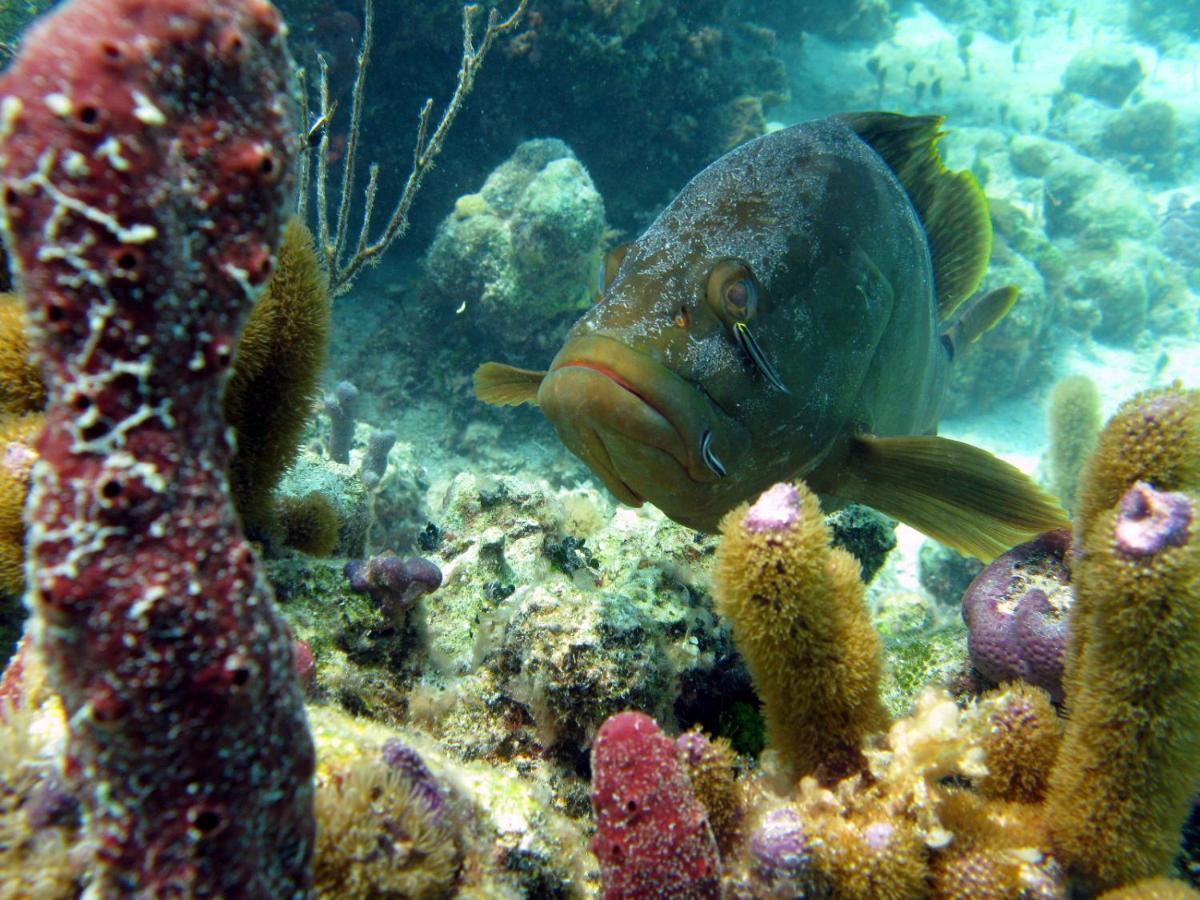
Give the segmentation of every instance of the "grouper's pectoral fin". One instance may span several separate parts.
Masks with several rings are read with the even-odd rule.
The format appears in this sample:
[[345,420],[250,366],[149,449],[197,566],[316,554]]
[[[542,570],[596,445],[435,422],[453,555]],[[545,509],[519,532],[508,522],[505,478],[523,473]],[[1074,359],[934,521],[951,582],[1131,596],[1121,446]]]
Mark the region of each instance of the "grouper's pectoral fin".
[[988,561],[1042,532],[1071,526],[1068,517],[1055,498],[1040,488],[1022,471],[973,445],[938,437],[905,437],[891,438],[859,437],[852,439],[845,472],[833,492],[842,497],[869,505],[912,526],[952,548]]
[[488,404],[502,406],[516,406],[525,403],[536,405],[538,390],[547,373],[543,371],[525,370],[501,363],[489,362],[480,366],[474,373],[474,383],[475,393],[478,399]]

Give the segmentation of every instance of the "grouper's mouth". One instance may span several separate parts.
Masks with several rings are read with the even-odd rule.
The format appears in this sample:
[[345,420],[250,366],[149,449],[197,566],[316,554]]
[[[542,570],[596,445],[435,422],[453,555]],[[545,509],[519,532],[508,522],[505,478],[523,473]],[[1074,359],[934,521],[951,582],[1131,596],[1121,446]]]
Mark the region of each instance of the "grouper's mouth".
[[723,476],[722,454],[730,453],[721,436],[725,430],[708,400],[694,386],[654,360],[607,336],[590,335],[569,340],[556,356],[538,392],[538,403],[568,448],[587,463],[619,500],[635,507],[647,500],[662,507],[664,490],[675,494],[691,483],[713,483]]

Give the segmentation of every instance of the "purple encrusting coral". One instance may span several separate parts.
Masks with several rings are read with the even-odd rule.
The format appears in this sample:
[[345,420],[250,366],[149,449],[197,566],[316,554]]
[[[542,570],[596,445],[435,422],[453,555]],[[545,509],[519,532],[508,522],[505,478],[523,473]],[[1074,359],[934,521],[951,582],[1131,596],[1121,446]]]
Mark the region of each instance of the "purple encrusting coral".
[[397,627],[402,626],[408,611],[420,597],[437,589],[442,584],[442,573],[435,564],[421,557],[402,558],[389,552],[364,560],[351,560],[343,569],[353,591],[371,596],[380,605],[386,618]]
[[811,862],[811,849],[803,828],[803,820],[797,811],[789,807],[779,807],[768,812],[749,837],[749,849],[754,861],[755,874],[774,885],[779,885],[799,879],[806,875]]
[[762,494],[748,510],[742,523],[748,531],[757,533],[785,531],[797,522],[799,516],[799,495],[795,486],[787,483],[777,483]]
[[446,798],[435,777],[416,750],[397,737],[390,737],[384,743],[382,749],[382,757],[385,763],[402,777],[435,821],[440,821],[443,816],[446,804]]
[[1140,557],[1153,556],[1167,548],[1183,546],[1188,542],[1192,517],[1192,500],[1184,493],[1158,491],[1144,482],[1137,482],[1123,497],[1120,503],[1115,531],[1116,549],[1127,556]]
[[983,675],[998,683],[1019,679],[1047,690],[1056,704],[1063,700],[1062,676],[1067,634],[1067,611],[1070,605],[1070,575],[1065,558],[1070,546],[1070,533],[1064,529],[1047,533],[1004,554],[992,563],[971,583],[963,597],[963,616],[969,631],[968,644],[972,662]]

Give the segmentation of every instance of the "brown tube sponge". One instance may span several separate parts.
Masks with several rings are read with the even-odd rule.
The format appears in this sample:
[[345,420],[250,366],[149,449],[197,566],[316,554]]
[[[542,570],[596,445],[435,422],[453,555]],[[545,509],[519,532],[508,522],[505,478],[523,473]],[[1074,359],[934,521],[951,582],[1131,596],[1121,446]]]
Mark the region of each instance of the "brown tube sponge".
[[870,620],[857,562],[845,551],[834,548],[817,499],[804,485],[776,484],[750,506],[742,504],[724,517],[713,586],[718,611],[732,622],[735,643],[745,659],[763,706],[770,743],[800,775],[817,772],[826,778],[836,778],[860,763],[859,744],[867,734],[886,728],[888,719],[878,691],[882,669],[881,641]]
[[1075,374],[1063,378],[1056,385],[1051,396],[1047,419],[1049,438],[1048,458],[1052,491],[1067,510],[1074,511],[1077,505],[1078,484],[1081,471],[1088,457],[1095,447],[1102,423],[1100,395],[1095,383],[1085,375]]
[[283,473],[293,463],[318,393],[318,381],[325,364],[331,324],[331,304],[326,276],[321,269],[310,232],[298,219],[292,219],[285,228],[274,274],[248,320],[240,339],[232,375],[223,398],[226,418],[237,434],[237,449],[228,473],[233,499],[247,534],[258,540],[278,536],[273,495]]

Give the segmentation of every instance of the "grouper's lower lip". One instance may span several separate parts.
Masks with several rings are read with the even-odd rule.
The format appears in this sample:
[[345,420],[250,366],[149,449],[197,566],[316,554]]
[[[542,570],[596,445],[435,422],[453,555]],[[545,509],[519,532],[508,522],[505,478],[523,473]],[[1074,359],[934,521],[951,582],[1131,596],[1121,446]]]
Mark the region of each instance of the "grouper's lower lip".
[[[721,476],[705,462],[705,435],[723,432],[711,405],[695,387],[653,359],[610,337],[588,334],[568,341],[557,355],[541,385],[537,401],[567,447],[592,468],[621,501],[638,506],[644,499],[661,506],[663,487],[669,483],[677,489],[687,483],[713,483]],[[721,438],[708,437],[718,445],[710,451],[718,457],[728,449]]]
[[[598,366],[569,364],[554,368],[545,379],[539,392],[539,404],[558,432],[565,445],[591,467],[621,501],[630,505],[640,505],[646,498],[629,485],[621,473],[622,448],[631,444],[657,449],[665,458],[661,462],[687,469],[687,453],[678,431],[660,411],[620,378]],[[633,481],[642,473],[629,473]]]

